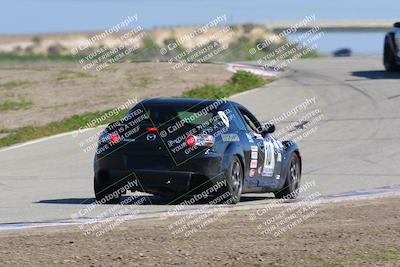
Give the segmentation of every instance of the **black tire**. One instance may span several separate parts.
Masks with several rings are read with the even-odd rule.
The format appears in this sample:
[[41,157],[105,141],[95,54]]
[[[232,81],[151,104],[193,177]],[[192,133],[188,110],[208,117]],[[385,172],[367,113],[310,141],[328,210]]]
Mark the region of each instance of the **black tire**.
[[118,189],[113,186],[105,185],[103,185],[96,180],[98,179],[94,179],[94,188],[95,196],[96,200],[104,204],[119,204],[121,199],[121,194],[117,191]]
[[389,43],[389,40],[386,40],[384,46],[384,57],[383,55],[384,66],[386,70],[387,71],[391,72],[395,72],[400,71],[400,66],[396,64],[395,56],[393,52]]
[[301,179],[301,171],[300,162],[299,158],[296,153],[292,153],[289,163],[288,169],[286,174],[286,178],[284,187],[279,191],[274,193],[275,197],[278,198],[284,198],[293,199],[297,198],[298,194],[298,189],[300,185]]
[[223,202],[226,202],[230,204],[236,204],[241,201],[240,200],[242,192],[243,184],[243,171],[242,164],[240,160],[237,156],[233,156],[226,173],[225,176],[226,185],[223,191],[222,189],[223,194],[224,193],[229,192],[229,197],[228,201],[224,199]]

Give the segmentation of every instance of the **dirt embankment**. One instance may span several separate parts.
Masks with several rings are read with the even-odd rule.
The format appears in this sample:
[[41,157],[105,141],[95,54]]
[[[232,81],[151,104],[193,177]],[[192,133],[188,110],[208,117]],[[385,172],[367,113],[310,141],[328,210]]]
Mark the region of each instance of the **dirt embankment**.
[[272,210],[267,213],[249,221],[249,215],[254,214],[254,210],[229,212],[208,225],[198,232],[187,237],[172,233],[171,227],[180,217],[173,217],[162,220],[139,220],[126,222],[99,238],[88,238],[75,226],[64,228],[47,228],[14,232],[0,232],[0,265],[5,266],[17,265],[22,266],[30,265],[51,266],[61,265],[66,266],[168,266],[172,265],[183,266],[400,266],[400,197],[387,197],[378,199],[360,200],[318,205],[312,208],[317,210],[313,216],[277,236],[261,234],[257,225],[278,214],[282,208]]

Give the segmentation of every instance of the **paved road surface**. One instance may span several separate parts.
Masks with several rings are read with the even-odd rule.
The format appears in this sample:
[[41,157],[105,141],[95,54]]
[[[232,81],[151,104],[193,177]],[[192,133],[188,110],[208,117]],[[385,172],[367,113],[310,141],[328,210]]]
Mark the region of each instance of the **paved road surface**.
[[[353,58],[327,58],[298,61],[291,66],[291,70],[286,76],[264,88],[257,89],[231,98],[245,105],[263,120],[267,121],[292,109],[306,100],[316,98],[314,103],[294,116],[288,117],[277,125],[277,131],[283,130],[292,122],[317,109],[323,116],[321,121],[310,121],[302,132],[313,129],[312,133],[299,141],[304,159],[304,171],[303,182],[315,180],[317,185],[313,190],[325,194],[335,194],[355,190],[400,184],[400,75],[384,73],[382,69],[381,57],[357,57]],[[74,138],[70,134],[17,148],[0,152],[0,223],[50,220],[69,218],[79,210],[87,206],[79,203],[92,201],[92,162],[93,152],[84,153],[78,143],[93,134],[93,130]],[[167,211],[171,206],[158,204],[163,203],[157,198],[152,198],[153,205],[143,205],[135,208],[148,212]],[[249,205],[272,201],[268,199],[247,197],[240,205]],[[99,212],[106,210],[108,206],[95,210]]]

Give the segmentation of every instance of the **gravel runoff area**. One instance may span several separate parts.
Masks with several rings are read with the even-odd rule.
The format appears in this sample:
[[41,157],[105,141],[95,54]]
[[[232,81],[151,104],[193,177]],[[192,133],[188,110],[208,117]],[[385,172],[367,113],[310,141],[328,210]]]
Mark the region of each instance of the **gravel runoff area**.
[[[177,216],[160,219],[142,219],[123,222],[112,230],[99,237],[85,236],[79,226],[42,228],[17,231],[0,231],[0,266],[7,266],[173,266],[334,266],[400,266],[400,197],[395,195],[376,198],[360,198],[324,204],[300,206],[290,209],[291,205],[267,210],[247,210],[210,213],[214,220],[209,220],[198,215],[197,225],[190,224],[199,231],[178,232],[176,227],[180,223],[188,223],[184,216]],[[301,216],[304,220],[297,224],[281,225],[285,231],[264,231],[277,222],[282,212],[286,212],[287,217],[295,213],[310,216]],[[278,218],[273,223],[270,218]]]

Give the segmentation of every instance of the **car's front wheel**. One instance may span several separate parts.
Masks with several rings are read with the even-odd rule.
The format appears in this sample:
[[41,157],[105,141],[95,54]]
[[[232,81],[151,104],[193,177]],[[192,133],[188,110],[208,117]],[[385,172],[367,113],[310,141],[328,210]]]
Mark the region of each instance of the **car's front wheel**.
[[282,198],[295,199],[298,195],[298,190],[300,185],[301,177],[301,173],[300,160],[297,154],[296,153],[292,153],[289,163],[288,170],[286,176],[285,184],[283,188],[279,191],[274,193],[275,197],[278,198]]

